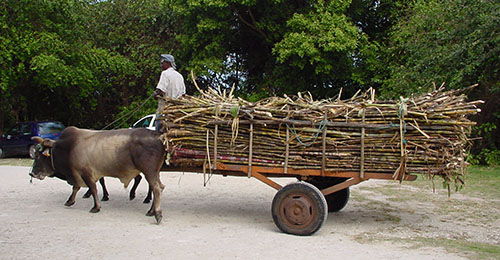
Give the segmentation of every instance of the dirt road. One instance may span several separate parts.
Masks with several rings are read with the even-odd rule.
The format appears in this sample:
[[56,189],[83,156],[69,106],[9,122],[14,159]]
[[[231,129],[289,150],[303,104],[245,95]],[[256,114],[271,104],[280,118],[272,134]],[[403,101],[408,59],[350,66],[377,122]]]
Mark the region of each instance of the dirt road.
[[[376,195],[382,199],[375,203],[372,195],[368,204],[366,197],[382,184],[369,181],[351,188],[352,199],[344,210],[336,214],[330,214],[324,226],[314,236],[300,237],[281,233],[273,223],[269,208],[276,191],[254,179],[231,177],[213,176],[207,187],[203,187],[203,175],[191,173],[162,173],[162,181],[166,186],[162,198],[164,222],[156,226],[154,218],[144,216],[149,207],[141,202],[147,191],[145,180],[138,188],[138,197],[132,201],[128,201],[128,192],[117,179],[106,179],[111,201],[102,203],[101,212],[94,214],[88,212],[92,206],[92,200],[81,198],[85,190],[80,191],[75,205],[69,208],[63,205],[71,191],[70,186],[61,180],[48,178],[43,181],[35,180],[30,185],[29,167],[9,166],[0,166],[0,206],[0,259],[256,259],[465,259],[468,255],[451,253],[441,247],[412,242],[412,238],[429,235],[424,229],[437,229],[430,234],[444,237],[456,235],[451,231],[443,227],[442,217],[424,212],[429,205],[402,206],[396,202],[384,202],[390,196]],[[280,179],[279,183],[288,184],[293,179]]]

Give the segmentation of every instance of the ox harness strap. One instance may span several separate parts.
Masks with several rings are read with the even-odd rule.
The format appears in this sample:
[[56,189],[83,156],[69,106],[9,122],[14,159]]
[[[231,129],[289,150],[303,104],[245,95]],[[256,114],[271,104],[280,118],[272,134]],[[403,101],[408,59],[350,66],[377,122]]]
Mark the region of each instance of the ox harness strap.
[[53,170],[55,171],[54,159],[53,152],[52,153],[53,148],[50,148],[50,151],[48,156],[50,157],[51,161],[51,165]]

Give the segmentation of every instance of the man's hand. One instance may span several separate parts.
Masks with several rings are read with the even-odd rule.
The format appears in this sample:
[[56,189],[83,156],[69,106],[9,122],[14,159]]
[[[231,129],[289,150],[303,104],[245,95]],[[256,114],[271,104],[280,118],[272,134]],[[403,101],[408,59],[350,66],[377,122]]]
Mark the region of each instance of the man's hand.
[[163,98],[165,93],[161,90],[159,89],[155,89],[154,94],[154,96],[156,99]]

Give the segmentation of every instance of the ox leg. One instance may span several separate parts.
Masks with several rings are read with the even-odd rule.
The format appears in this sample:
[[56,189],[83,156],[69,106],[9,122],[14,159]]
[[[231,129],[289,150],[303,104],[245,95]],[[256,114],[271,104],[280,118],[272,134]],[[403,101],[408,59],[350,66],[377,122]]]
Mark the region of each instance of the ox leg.
[[147,204],[151,201],[152,197],[152,191],[150,187],[149,186],[147,195],[143,202],[145,204]]
[[[99,181],[101,185],[103,192],[103,196],[101,200],[104,201],[108,201],[109,199],[109,194],[106,187],[104,179],[104,177],[102,177]],[[90,190],[90,188],[88,192],[92,192]]]
[[158,224],[160,224],[162,220],[162,212],[160,208],[161,200],[162,186],[161,182],[159,178],[159,173],[155,173],[157,174],[150,174],[146,175],[146,179],[148,180],[150,190],[152,190],[153,196],[153,201],[152,205],[150,209],[147,213],[146,215],[149,216],[155,216],[155,218]]
[[93,199],[94,199],[94,206],[90,211],[90,213],[95,213],[99,212],[101,207],[98,199],[97,188],[96,183],[90,180],[89,177],[83,177],[86,176],[90,176],[90,174],[86,174],[82,173],[82,176],[84,181],[89,188],[90,192],[91,191]]
[[136,190],[140,182],[141,182],[142,177],[140,174],[138,175],[134,178],[134,182],[133,186],[130,191],[129,198],[131,200],[133,200],[136,196]]
[[[104,201],[108,201],[109,199],[109,194],[106,187],[104,179],[104,177],[102,177],[99,181],[101,185],[103,192],[103,196],[101,200]],[[84,193],[83,198],[89,198],[92,194],[91,189],[90,191],[90,187],[85,194]]]
[[[144,200],[143,203],[147,204],[148,203],[151,201],[152,197],[152,189],[150,188],[149,187],[147,196]],[[165,187],[160,181],[160,185],[161,191],[163,191]]]
[[89,198],[92,194],[91,195],[91,191],[89,188],[86,193],[81,197],[84,198]]
[[71,206],[75,204],[75,201],[76,195],[80,188],[79,186],[73,186],[72,193],[68,199],[65,204],[67,206]]

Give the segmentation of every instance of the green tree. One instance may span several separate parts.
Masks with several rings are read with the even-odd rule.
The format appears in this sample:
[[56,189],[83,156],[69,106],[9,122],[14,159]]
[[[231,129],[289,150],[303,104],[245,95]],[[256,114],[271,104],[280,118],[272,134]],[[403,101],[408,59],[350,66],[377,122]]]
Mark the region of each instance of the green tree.
[[382,85],[389,75],[386,58],[388,55],[388,46],[390,46],[390,38],[388,36],[400,19],[405,19],[408,14],[409,7],[414,0],[353,0],[350,5],[347,11],[347,15],[351,18],[353,22],[363,33],[367,35],[369,41],[372,46],[376,46],[376,49],[371,48],[375,53],[369,56],[361,66],[363,74],[364,82],[377,89]]
[[[201,0],[187,1],[172,0],[175,12],[179,17],[178,38],[181,44],[183,60],[190,61],[186,69],[195,71],[204,85],[228,87],[235,84],[241,93],[265,93],[270,94],[293,93],[307,90],[313,92],[318,97],[332,96],[338,93],[339,88],[344,87],[344,93],[351,93],[362,87],[371,86],[379,46],[371,42],[367,34],[360,30],[349,15],[351,1],[324,1],[252,0],[203,1]],[[363,17],[361,8],[352,8],[359,14],[356,18]]]
[[332,96],[341,87],[354,91],[368,83],[363,76],[364,65],[371,59],[377,50],[377,46],[370,44],[366,35],[360,31],[345,13],[351,1],[316,1],[311,11],[301,14],[296,12],[287,22],[287,30],[282,40],[275,45],[274,52],[280,65],[291,68],[303,79],[297,82],[297,78],[287,78],[282,75],[288,81],[286,85],[292,87],[289,91],[300,89],[301,85],[305,90],[316,89],[316,93],[322,96]]
[[[116,1],[89,1],[84,12],[86,19],[85,27],[86,35],[93,44],[112,52],[117,53],[126,58],[133,66],[132,70],[133,74],[128,77],[121,76],[121,85],[115,86],[113,95],[108,98],[103,106],[108,113],[104,121],[108,122],[116,117],[121,117],[135,110],[147,97],[151,95],[158,81],[161,70],[159,61],[161,53],[171,53],[176,56],[178,67],[183,68],[185,62],[177,56],[179,47],[173,27],[177,23],[167,0],[142,0],[138,1],[124,0]],[[138,115],[130,118],[128,124],[132,123],[139,116],[155,111],[156,105],[154,100],[150,100],[146,105],[136,112]],[[184,76],[187,77],[187,72],[185,71]]]
[[472,99],[481,99],[486,102],[482,107],[482,112],[477,120],[480,125],[489,122],[495,124],[495,128],[488,127],[492,132],[476,148],[491,148],[500,147],[500,116],[499,112],[500,84],[500,2],[485,0],[472,1],[468,0],[434,0],[432,1],[417,1],[411,9],[410,15],[396,26],[391,36],[391,46],[387,60],[390,77],[384,83],[382,90],[383,94],[387,97],[407,96],[411,94],[424,92],[432,89],[432,83],[440,84],[445,81],[448,88],[463,88],[478,82],[479,86],[469,95]]
[[114,52],[97,47],[87,40],[84,24],[86,18],[83,14],[84,2],[68,0],[63,1],[55,0],[8,0],[1,3],[1,48],[2,52],[0,63],[2,73],[1,86],[1,119],[16,121],[48,119],[56,119],[65,123],[88,127],[98,124],[99,116],[107,112],[99,109],[108,95],[112,95],[117,86],[126,85],[126,79],[137,70],[125,57]]

